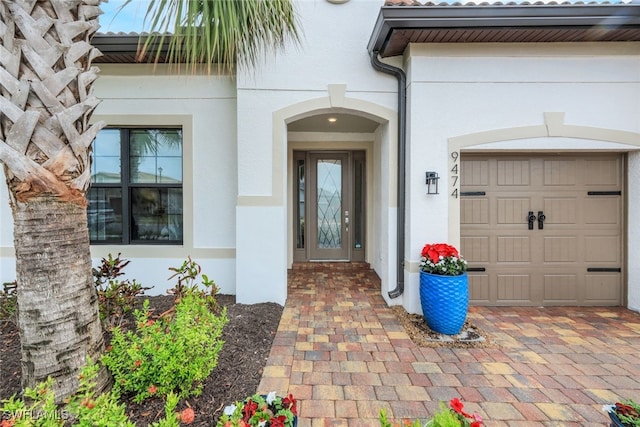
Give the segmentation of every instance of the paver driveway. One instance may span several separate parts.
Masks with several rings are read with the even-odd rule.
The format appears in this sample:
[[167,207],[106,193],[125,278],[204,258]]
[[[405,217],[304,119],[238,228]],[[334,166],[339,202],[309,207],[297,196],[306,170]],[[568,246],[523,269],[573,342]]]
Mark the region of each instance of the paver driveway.
[[440,400],[447,401],[454,397],[462,398],[468,411],[480,413],[487,426],[601,426],[609,424],[601,405],[628,397],[640,402],[640,314],[623,308],[563,307],[551,308],[471,307],[469,317],[474,324],[489,333],[494,345],[486,348],[465,349],[445,348],[420,348],[414,345],[380,294],[380,280],[364,265],[338,264],[305,264],[290,270],[288,299],[259,388],[261,392],[292,393],[299,401],[299,427],[334,426],[379,426],[377,419],[380,408],[385,408],[393,419],[429,417],[437,408]]

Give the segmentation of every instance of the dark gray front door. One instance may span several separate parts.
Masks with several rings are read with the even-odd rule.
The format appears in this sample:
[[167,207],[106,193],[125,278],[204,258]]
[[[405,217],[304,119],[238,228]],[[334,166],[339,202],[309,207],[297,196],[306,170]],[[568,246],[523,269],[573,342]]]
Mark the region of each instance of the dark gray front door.
[[297,243],[295,261],[364,261],[364,179],[365,175],[364,152],[308,152],[297,153],[296,164],[296,225]]
[[349,180],[348,155],[338,153],[310,154],[310,196],[312,203],[310,214],[311,227],[309,231],[310,243],[310,260],[349,260],[349,223],[350,219],[349,204],[345,202],[350,200],[348,184]]

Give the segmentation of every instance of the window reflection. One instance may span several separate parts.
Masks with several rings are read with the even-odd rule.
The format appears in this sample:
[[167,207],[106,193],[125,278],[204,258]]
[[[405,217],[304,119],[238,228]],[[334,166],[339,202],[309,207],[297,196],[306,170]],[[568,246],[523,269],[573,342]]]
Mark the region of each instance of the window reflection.
[[180,131],[159,129],[153,130],[137,130],[131,131],[130,159],[130,178],[132,183],[182,183],[182,149],[181,144],[182,136]]
[[122,192],[121,188],[91,188],[88,193],[88,202],[87,215],[90,240],[96,240],[119,243],[123,241],[122,202]]
[[181,240],[183,223],[182,210],[182,189],[162,188],[132,188],[131,195],[132,214],[131,219],[131,240]]

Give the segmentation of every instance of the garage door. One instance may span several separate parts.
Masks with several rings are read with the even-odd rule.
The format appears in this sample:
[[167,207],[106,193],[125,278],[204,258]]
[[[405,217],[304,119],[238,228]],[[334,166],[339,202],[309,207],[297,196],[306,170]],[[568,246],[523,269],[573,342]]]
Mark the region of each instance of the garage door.
[[621,155],[598,154],[574,156],[495,156],[463,155],[461,165],[461,252],[468,261],[471,303],[477,305],[547,305],[616,306],[622,304],[622,281],[623,240],[622,235],[623,201],[622,192],[623,160]]

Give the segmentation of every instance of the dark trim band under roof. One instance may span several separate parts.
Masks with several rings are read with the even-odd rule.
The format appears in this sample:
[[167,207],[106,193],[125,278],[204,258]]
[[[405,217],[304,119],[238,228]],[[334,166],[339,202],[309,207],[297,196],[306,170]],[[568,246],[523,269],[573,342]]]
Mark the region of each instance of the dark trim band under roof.
[[[103,56],[97,58],[92,62],[99,63],[132,63],[143,62],[141,63],[153,62],[155,55],[157,44],[150,49],[151,53],[141,60],[137,60],[138,44],[143,43],[149,33],[116,33],[110,32],[108,33],[99,33],[95,34],[92,40],[92,44],[102,52]],[[162,63],[166,62],[167,45],[162,48],[162,54],[158,62]],[[170,37],[169,33],[166,37]]]
[[430,2],[430,5],[406,5],[382,6],[368,45],[369,52],[378,52],[383,57],[402,55],[409,43],[451,43],[542,42],[621,41],[640,41],[640,3],[630,4],[617,3],[545,4],[512,3],[436,5]]

